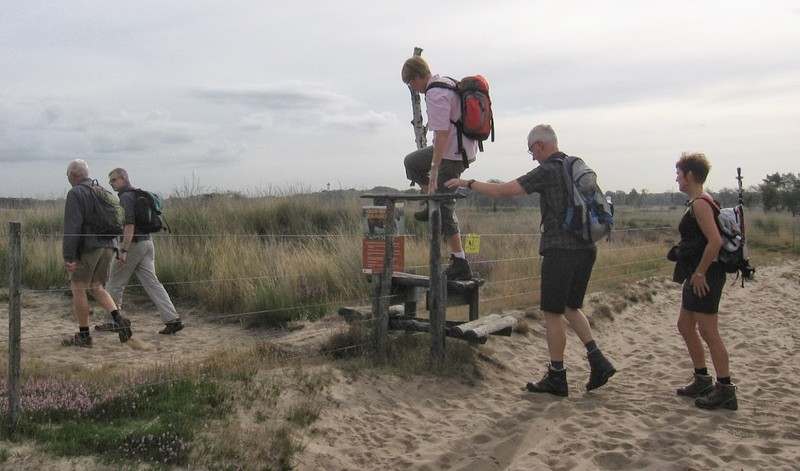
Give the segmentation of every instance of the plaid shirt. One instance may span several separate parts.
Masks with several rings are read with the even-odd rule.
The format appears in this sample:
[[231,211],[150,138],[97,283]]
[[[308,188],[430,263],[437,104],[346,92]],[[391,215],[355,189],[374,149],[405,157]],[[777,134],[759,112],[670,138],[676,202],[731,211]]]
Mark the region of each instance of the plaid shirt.
[[539,253],[543,254],[548,249],[554,248],[567,249],[587,249],[593,247],[595,243],[583,240],[563,227],[566,218],[568,194],[564,178],[562,166],[562,159],[567,156],[562,152],[556,152],[542,164],[525,175],[520,177],[516,180],[528,194],[535,192],[540,193],[540,206],[542,217],[541,223],[542,231]]

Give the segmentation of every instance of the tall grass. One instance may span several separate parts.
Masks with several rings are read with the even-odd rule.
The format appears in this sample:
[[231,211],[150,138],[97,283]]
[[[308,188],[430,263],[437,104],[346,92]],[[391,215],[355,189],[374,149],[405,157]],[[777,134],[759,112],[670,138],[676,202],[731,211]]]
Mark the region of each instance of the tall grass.
[[[370,202],[356,198],[344,199],[313,195],[247,198],[227,194],[167,199],[166,216],[172,232],[155,234],[157,270],[168,291],[179,302],[199,304],[218,317],[252,325],[274,325],[300,319],[315,319],[335,309],[339,303],[368,303],[369,289],[361,272],[361,206]],[[458,209],[463,236],[472,232],[481,236],[480,253],[468,255],[474,271],[487,281],[481,300],[489,309],[535,305],[538,298],[540,213],[536,207],[497,211],[463,205]],[[679,208],[638,208],[617,206],[615,231],[610,241],[601,243],[591,289],[600,289],[642,274],[668,273],[670,266],[663,255],[677,237],[676,227],[683,210]],[[22,276],[24,288],[36,290],[63,289],[68,284],[61,258],[61,221],[64,201],[46,201],[27,209],[0,209],[0,269],[7,273],[8,221],[22,221]],[[751,258],[761,252],[779,251],[797,253],[798,221],[785,213],[767,213],[748,210],[748,230]],[[426,226],[406,215],[405,264],[408,270],[427,275],[429,243]],[[466,310],[453,309],[453,316],[461,316]],[[7,285],[7,277],[1,278],[0,286]]]

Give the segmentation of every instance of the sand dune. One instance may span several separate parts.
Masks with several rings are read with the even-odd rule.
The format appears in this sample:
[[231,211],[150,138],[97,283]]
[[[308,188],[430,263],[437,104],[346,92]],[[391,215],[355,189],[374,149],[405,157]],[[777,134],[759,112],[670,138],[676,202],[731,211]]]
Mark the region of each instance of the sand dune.
[[[800,370],[797,307],[800,303],[800,262],[789,262],[775,267],[759,267],[758,278],[742,289],[739,285],[727,286],[722,298],[720,326],[730,354],[733,379],[739,386],[739,411],[707,411],[696,408],[690,399],[678,397],[674,390],[688,380],[692,366],[675,325],[679,303],[679,286],[659,277],[636,284],[653,300],[634,303],[611,319],[592,319],[599,345],[619,370],[607,386],[589,393],[584,390],[589,373],[584,350],[575,336],[569,335],[566,359],[570,394],[566,399],[529,393],[522,387],[532,378],[539,379],[548,360],[542,325],[533,320],[530,334],[491,338],[484,348],[490,359],[481,366],[485,378],[475,385],[428,376],[399,377],[371,372],[357,376],[339,371],[327,393],[331,401],[305,438],[306,450],[298,457],[297,470],[622,470],[629,469],[672,470],[736,469],[749,470],[800,470]],[[226,343],[249,343],[264,334],[235,325],[206,324],[193,312],[182,313],[188,328],[174,336],[159,336],[160,320],[145,308],[132,307],[136,341],[121,345],[114,334],[95,334],[94,349],[62,348],[59,338],[75,330],[67,296],[26,296],[23,300],[23,357],[54,367],[105,365],[110,361],[137,367],[195,358]],[[36,456],[32,448],[20,447],[0,469],[28,469],[22,463],[35,463],[38,469],[101,469],[85,458],[67,462]],[[320,340],[338,320],[332,319],[274,338],[295,346]],[[595,293],[588,304],[609,302],[610,294]]]
[[298,470],[392,469],[397,470],[619,470],[626,469],[677,470],[731,469],[756,470],[800,470],[800,364],[796,306],[800,304],[800,264],[792,263],[759,269],[757,282],[726,287],[721,308],[721,330],[729,350],[734,383],[738,383],[739,411],[707,411],[696,408],[691,399],[676,396],[675,389],[690,377],[691,363],[675,326],[679,304],[679,286],[663,279],[646,281],[645,288],[653,294],[652,302],[635,303],[612,320],[594,320],[598,342],[619,370],[607,386],[586,394],[588,367],[582,347],[574,335],[569,336],[566,361],[570,391],[568,399],[529,393],[522,389],[527,380],[542,376],[547,358],[545,340],[535,335],[491,338],[487,345],[506,368],[485,365],[486,379],[476,387],[432,378],[380,378],[348,384],[344,380],[334,388],[341,407],[327,408],[315,426],[321,437],[311,439]]

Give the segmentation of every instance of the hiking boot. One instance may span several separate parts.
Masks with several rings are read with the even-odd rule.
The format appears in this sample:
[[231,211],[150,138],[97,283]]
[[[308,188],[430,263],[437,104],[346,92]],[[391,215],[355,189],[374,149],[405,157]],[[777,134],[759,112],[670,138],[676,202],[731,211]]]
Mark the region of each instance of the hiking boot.
[[713,389],[707,396],[696,398],[695,405],[700,408],[712,410],[722,408],[732,410],[738,410],[738,403],[736,395],[736,384],[723,384],[717,381],[714,385]]
[[120,315],[114,320],[114,327],[113,331],[117,332],[119,336],[120,342],[124,343],[128,341],[132,336],[131,324],[130,320]]
[[181,331],[184,327],[181,320],[177,320],[165,324],[165,328],[158,332],[160,334],[167,335],[171,335]]
[[605,385],[612,376],[616,373],[616,370],[608,359],[603,354],[598,348],[588,354],[588,358],[591,370],[590,373],[590,377],[586,387],[587,392]]
[[459,280],[470,280],[473,276],[467,260],[450,255],[450,265],[445,269],[443,273],[448,281]]
[[704,396],[710,393],[713,388],[713,381],[711,375],[704,375],[694,374],[692,382],[685,386],[677,389],[677,395],[690,397],[692,398],[696,398]]
[[62,346],[72,346],[88,348],[92,348],[92,337],[89,335],[82,335],[81,333],[77,333],[72,336],[62,340]]
[[553,370],[549,364],[548,366],[548,370],[540,382],[535,382],[531,381],[526,384],[526,389],[531,392],[540,392],[549,393],[557,396],[564,397],[568,396],[568,385],[566,379],[566,368],[559,370]]
[[427,222],[429,219],[429,211],[427,202],[422,202],[422,209],[413,213],[413,215],[415,220],[422,222]]

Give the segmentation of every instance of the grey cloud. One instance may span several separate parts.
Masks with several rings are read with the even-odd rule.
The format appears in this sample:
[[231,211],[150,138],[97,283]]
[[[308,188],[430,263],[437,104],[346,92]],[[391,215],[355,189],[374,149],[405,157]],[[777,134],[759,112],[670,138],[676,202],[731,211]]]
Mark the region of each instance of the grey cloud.
[[233,104],[262,109],[289,110],[313,110],[321,107],[340,106],[348,102],[348,98],[344,96],[331,91],[317,84],[297,81],[285,81],[256,86],[246,86],[235,88],[211,88],[195,90],[194,94],[202,99],[221,104]]
[[359,115],[352,115],[342,114],[326,116],[322,119],[324,123],[347,128],[358,129],[366,131],[373,131],[387,125],[393,125],[397,123],[397,117],[393,113],[385,112],[380,113],[372,110],[370,110]]

